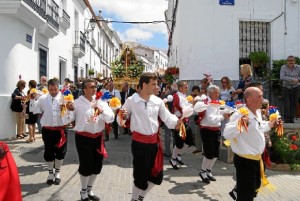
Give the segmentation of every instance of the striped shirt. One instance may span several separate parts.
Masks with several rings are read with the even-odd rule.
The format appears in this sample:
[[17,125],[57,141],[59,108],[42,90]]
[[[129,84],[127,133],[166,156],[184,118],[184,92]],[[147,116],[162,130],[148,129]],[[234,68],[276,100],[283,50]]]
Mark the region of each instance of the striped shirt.
[[280,78],[283,82],[283,87],[290,88],[294,88],[299,86],[299,84],[296,84],[291,81],[295,80],[300,80],[300,67],[299,65],[295,65],[294,68],[289,68],[287,65],[283,65],[280,70]]

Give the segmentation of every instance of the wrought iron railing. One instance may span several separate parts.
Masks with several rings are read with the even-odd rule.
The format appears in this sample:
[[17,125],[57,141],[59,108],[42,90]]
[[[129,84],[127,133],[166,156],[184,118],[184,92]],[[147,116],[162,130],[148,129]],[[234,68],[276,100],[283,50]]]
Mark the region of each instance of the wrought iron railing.
[[26,3],[36,11],[39,15],[45,19],[46,19],[46,0],[22,0]]
[[67,11],[63,10],[63,14],[62,17],[65,22],[69,25],[70,25],[70,16],[65,12]]
[[51,2],[51,6],[50,4],[48,4],[47,13],[47,19],[48,23],[52,25],[54,28],[58,30],[59,28],[59,13],[58,15],[59,6],[52,0]]
[[85,50],[86,36],[80,31],[75,31],[75,46],[80,47],[80,50],[83,52],[85,52]]

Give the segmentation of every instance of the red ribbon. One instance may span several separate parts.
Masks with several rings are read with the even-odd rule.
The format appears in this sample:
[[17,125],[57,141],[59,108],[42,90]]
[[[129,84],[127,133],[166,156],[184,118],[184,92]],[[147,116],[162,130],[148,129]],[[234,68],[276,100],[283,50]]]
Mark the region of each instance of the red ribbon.
[[108,158],[108,154],[105,148],[104,143],[103,136],[102,132],[97,133],[93,134],[88,132],[76,132],[76,134],[86,137],[91,138],[96,138],[100,136],[100,146],[97,150],[98,153],[102,155],[103,155],[104,158]]
[[157,177],[159,173],[163,170],[163,155],[162,146],[161,142],[160,137],[158,134],[146,135],[133,131],[132,134],[132,139],[136,141],[144,143],[151,144],[157,143],[158,147],[158,150],[155,159],[154,164],[151,171],[151,175],[155,177]]
[[65,131],[66,126],[51,127],[49,126],[44,126],[42,127],[48,130],[56,131],[60,131],[61,136],[60,140],[55,146],[58,148],[60,148],[65,144],[66,140],[65,134],[64,129]]

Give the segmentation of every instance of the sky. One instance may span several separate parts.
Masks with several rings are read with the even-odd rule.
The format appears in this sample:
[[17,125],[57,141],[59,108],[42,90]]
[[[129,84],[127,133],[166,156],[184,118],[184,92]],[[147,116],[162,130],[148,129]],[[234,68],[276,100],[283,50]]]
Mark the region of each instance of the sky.
[[[165,20],[164,13],[168,6],[168,0],[89,0],[94,10],[96,15],[100,12],[98,11],[101,10],[101,14],[104,19],[122,21],[156,21]],[[116,31],[123,42],[130,41],[138,42],[145,45],[158,48],[167,50],[168,46],[168,33],[167,28],[165,23],[155,24],[129,24],[109,23],[109,27]]]

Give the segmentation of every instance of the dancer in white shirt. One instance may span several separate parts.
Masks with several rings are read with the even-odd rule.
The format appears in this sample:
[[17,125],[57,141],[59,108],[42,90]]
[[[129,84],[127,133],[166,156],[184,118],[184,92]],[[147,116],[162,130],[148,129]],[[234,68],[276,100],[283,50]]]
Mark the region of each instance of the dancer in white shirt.
[[94,96],[96,92],[96,82],[91,79],[85,79],[82,83],[82,88],[84,95],[75,100],[74,104],[67,104],[68,112],[63,119],[69,123],[75,120],[75,125],[74,129],[76,133],[75,137],[75,141],[79,159],[79,170],[81,185],[81,200],[85,201],[92,200],[100,200],[92,191],[92,187],[97,176],[101,172],[103,157],[107,156],[104,146],[103,134],[102,132],[105,127],[105,123],[110,123],[114,121],[114,113],[107,103],[100,100],[95,100]]
[[220,105],[218,99],[219,99],[220,91],[219,87],[215,85],[210,85],[207,89],[208,97],[207,101],[209,105],[206,110],[203,119],[200,124],[200,132],[203,144],[203,148],[204,154],[202,164],[202,168],[199,175],[204,183],[210,183],[210,181],[216,181],[211,172],[214,165],[219,155],[219,151],[221,140],[221,133],[220,129],[221,125],[221,121],[229,118],[230,114],[226,113],[221,115]]
[[[42,114],[40,122],[42,126],[42,138],[44,142],[45,147],[44,154],[44,158],[47,164],[49,173],[47,180],[47,184],[52,185],[52,184],[59,185],[61,181],[60,175],[60,171],[67,149],[67,132],[66,127],[62,120],[61,113],[61,100],[63,95],[59,91],[59,85],[58,81],[54,79],[50,79],[48,82],[48,89],[49,93],[43,95],[34,101],[32,110],[34,114]],[[34,100],[37,96],[34,94],[32,97]],[[54,173],[53,168],[56,168]]]
[[[261,155],[263,152],[265,145],[265,140],[264,133],[271,129],[275,124],[275,120],[271,122],[263,121],[259,113],[263,102],[263,94],[261,90],[255,87],[248,87],[244,93],[244,99],[246,104],[246,108],[249,112],[249,114],[244,116],[239,112],[235,112],[231,117],[229,123],[226,124],[224,131],[224,137],[231,141],[231,147],[233,152],[235,153],[234,158],[234,164],[236,169],[237,181],[237,201],[252,201],[261,185],[261,178],[265,180],[263,173],[263,164],[261,160]],[[238,121],[242,118],[246,125],[248,125],[248,129],[241,130],[237,129]]]
[[[165,106],[162,100],[154,95],[153,94],[154,89],[157,85],[157,76],[153,73],[145,73],[140,76],[139,85],[141,89],[140,94],[136,93],[132,96],[128,98],[122,108],[123,118],[130,118],[130,126],[132,133],[132,142],[131,146],[133,158],[133,171],[134,183],[132,191],[132,201],[142,201],[145,196],[155,184],[160,185],[163,178],[163,156],[160,138],[158,134],[159,126],[158,117],[170,128],[179,128],[181,121],[176,116],[171,114]],[[118,123],[122,125],[122,120],[118,115]]]

